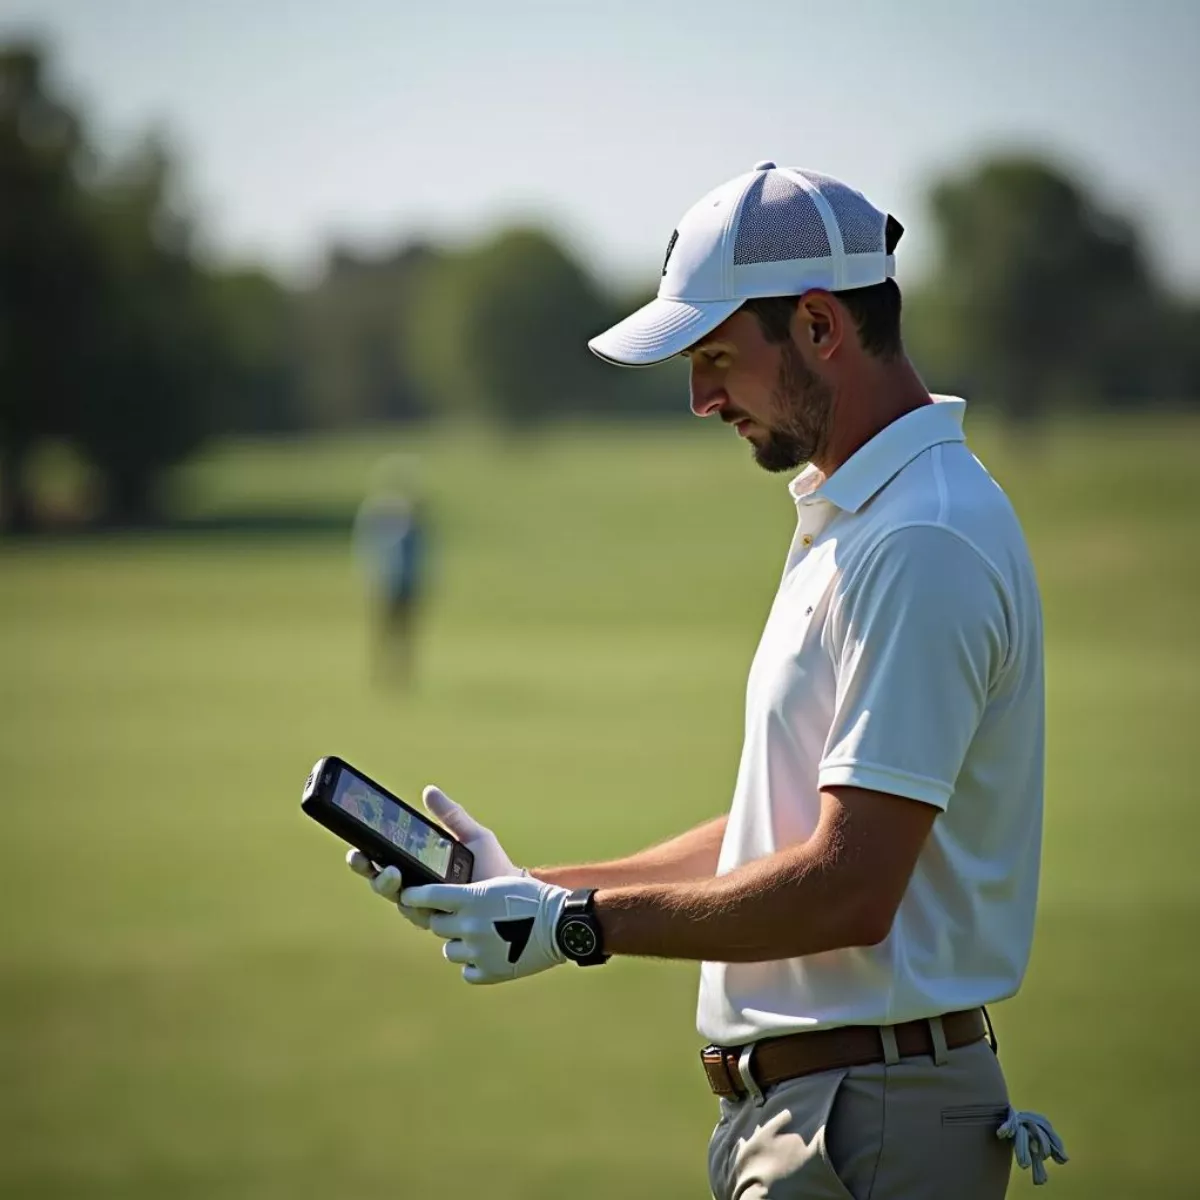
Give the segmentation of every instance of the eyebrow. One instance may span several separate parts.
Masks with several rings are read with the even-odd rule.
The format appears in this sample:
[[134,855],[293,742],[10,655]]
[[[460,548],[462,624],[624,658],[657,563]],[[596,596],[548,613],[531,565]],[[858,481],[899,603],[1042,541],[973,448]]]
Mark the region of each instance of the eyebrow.
[[697,353],[732,353],[735,349],[732,343],[720,340],[707,340],[685,349],[682,353],[686,356]]

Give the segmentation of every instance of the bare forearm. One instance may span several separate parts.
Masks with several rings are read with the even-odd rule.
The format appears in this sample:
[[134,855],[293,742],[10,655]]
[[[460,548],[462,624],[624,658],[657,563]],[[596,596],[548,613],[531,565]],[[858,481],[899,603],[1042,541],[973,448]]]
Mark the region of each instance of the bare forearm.
[[600,888],[594,906],[602,928],[605,947],[610,953],[650,957],[733,962],[752,962],[789,958],[878,941],[887,933],[871,923],[871,915],[858,898],[862,889],[854,886],[844,872],[801,846],[749,865],[717,879],[666,884]]
[[721,816],[665,842],[623,859],[572,866],[537,868],[530,872],[538,879],[571,889],[584,887],[603,888],[623,888],[631,885],[664,884],[714,877],[727,821],[727,816]]
[[822,791],[820,820],[812,836],[805,842],[747,864],[718,878],[647,886],[600,888],[594,900],[607,951],[617,954],[724,962],[768,961],[878,943],[888,935],[938,810],[920,802],[860,788],[842,787]]

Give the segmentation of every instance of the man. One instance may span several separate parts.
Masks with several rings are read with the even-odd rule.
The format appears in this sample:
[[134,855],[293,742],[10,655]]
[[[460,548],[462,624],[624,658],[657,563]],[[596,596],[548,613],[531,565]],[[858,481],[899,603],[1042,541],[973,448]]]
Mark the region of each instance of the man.
[[393,454],[377,465],[374,486],[359,508],[354,525],[354,547],[364,569],[373,597],[375,611],[372,671],[378,682],[412,684],[415,650],[416,620],[424,583],[427,533],[422,508],[414,494],[408,461]]
[[765,161],[698,201],[671,236],[657,300],[590,342],[595,354],[621,365],[648,365],[682,353],[691,361],[691,409],[733,425],[762,467],[778,472],[809,464],[790,486],[799,521],[748,682],[742,761],[729,814],[624,861],[520,872],[489,833],[434,788],[427,806],[477,853],[473,884],[400,889],[399,877],[352,854],[351,865],[446,942],[443,953],[475,984],[518,978],[571,959],[589,966],[619,954],[702,960],[698,1029],[712,1043],[701,1057],[722,1111],[708,1157],[715,1197],[995,1198],[1006,1193],[1014,1136],[1020,1161],[1064,1156],[1044,1118],[1013,1113],[982,1006],[1016,993],[1027,963],[1033,927],[1041,837],[1044,721],[1041,607],[1028,552],[1010,503],[963,443],[963,401],[931,397],[903,352],[893,252],[902,227],[841,182]]

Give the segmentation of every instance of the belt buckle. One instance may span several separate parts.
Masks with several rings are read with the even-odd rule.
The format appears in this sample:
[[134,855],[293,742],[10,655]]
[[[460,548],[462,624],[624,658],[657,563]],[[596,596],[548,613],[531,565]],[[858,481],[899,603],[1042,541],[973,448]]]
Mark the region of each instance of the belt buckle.
[[[731,1047],[727,1048],[712,1044],[704,1047],[701,1051],[702,1063],[707,1067],[710,1062],[719,1063],[722,1074],[728,1082],[733,1098],[738,1099],[738,1083],[749,1098],[758,1106],[765,1104],[765,1096],[754,1077],[752,1069],[752,1057],[756,1043],[752,1042],[739,1048]],[[735,1051],[739,1051],[736,1058],[736,1075],[730,1067],[730,1060],[734,1057]]]
[[[724,1082],[724,1087],[728,1090],[730,1098],[737,1099],[737,1080],[729,1069],[727,1055],[723,1048],[714,1044],[704,1046],[700,1053],[701,1060],[707,1075],[710,1066],[718,1068]],[[716,1094],[722,1095],[720,1091]],[[712,1080],[710,1075],[710,1085]]]

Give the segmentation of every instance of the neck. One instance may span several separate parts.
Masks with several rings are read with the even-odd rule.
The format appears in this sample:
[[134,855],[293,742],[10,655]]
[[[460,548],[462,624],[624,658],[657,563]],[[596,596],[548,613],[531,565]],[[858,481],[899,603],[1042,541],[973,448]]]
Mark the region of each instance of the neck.
[[908,413],[933,402],[927,389],[909,360],[901,354],[894,361],[882,362],[873,359],[865,361],[854,376],[835,388],[827,437],[824,445],[811,462],[825,477],[829,476],[864,445],[890,424]]

